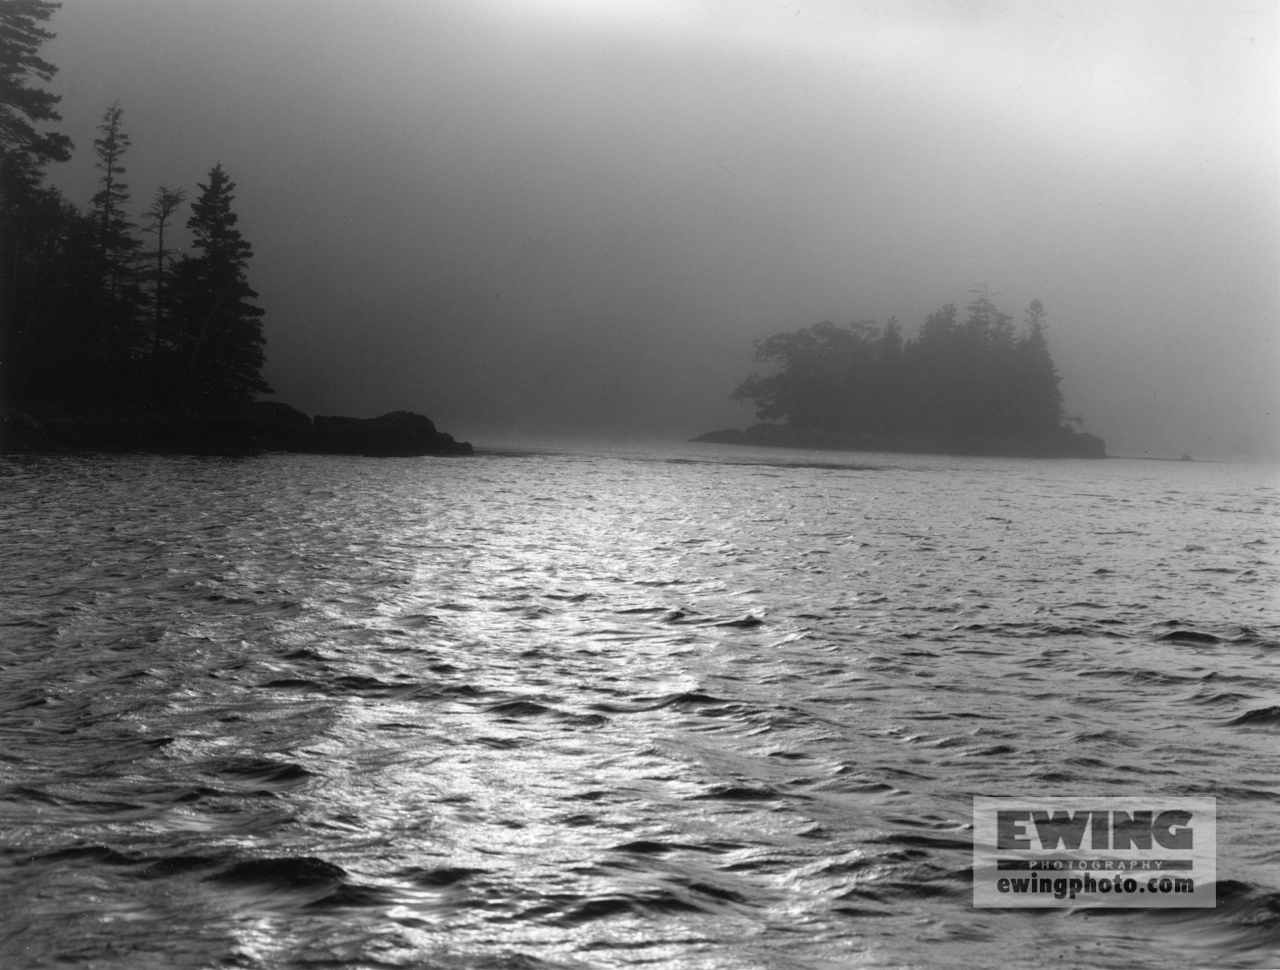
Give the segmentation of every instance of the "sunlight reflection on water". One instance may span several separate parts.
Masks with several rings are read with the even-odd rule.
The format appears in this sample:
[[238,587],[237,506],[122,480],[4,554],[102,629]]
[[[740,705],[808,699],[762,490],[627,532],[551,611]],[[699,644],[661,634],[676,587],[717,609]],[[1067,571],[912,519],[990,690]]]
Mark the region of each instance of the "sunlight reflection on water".
[[[101,966],[400,962],[479,967],[501,957],[532,966],[1003,966],[1012,947],[1035,964],[1075,960],[1157,967],[1192,952],[1219,966],[1261,966],[1280,943],[1280,874],[1272,811],[1280,771],[1273,658],[1280,645],[1278,491],[1270,469],[1129,462],[1050,462],[764,452],[687,446],[664,452],[479,456],[469,461],[375,461],[277,456],[238,461],[117,456],[3,459],[3,581],[0,818],[10,848],[0,860],[0,890],[12,901],[0,953],[34,967],[87,958]],[[1219,797],[1221,907],[1182,928],[1156,916],[974,911],[968,896],[970,798],[976,794],[1137,792]]]

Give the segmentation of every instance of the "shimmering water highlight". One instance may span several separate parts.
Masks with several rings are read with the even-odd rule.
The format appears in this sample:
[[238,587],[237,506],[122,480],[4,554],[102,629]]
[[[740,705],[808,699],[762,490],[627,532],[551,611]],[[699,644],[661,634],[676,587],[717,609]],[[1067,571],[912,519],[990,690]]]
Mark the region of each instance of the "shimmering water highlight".
[[[845,967],[1026,965],[1267,967],[1280,959],[1280,757],[1278,493],[1273,469],[1169,463],[1009,461],[677,448],[629,453],[495,453],[468,459],[363,460],[282,455],[240,460],[117,456],[0,458],[0,834],[0,965],[9,966]],[[971,797],[1025,793],[1215,795],[1220,801],[1217,911],[975,911],[969,889]]]

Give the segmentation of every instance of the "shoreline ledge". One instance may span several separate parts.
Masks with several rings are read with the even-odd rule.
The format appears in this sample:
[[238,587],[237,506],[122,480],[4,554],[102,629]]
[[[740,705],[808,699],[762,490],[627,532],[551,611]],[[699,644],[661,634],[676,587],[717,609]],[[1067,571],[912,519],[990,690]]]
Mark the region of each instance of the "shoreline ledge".
[[874,451],[904,453],[991,457],[1060,458],[1107,458],[1105,442],[1097,436],[1064,428],[1055,436],[1043,438],[1004,438],[947,436],[940,434],[906,433],[891,437],[879,437],[867,434],[853,434],[817,429],[793,428],[782,424],[758,423],[744,430],[728,429],[704,432],[689,440],[696,442],[787,448],[846,451]]
[[243,455],[271,452],[379,457],[458,456],[473,455],[473,446],[437,429],[428,416],[406,411],[393,411],[377,417],[312,416],[281,402],[258,402],[236,410],[177,416],[141,406],[104,406],[81,402],[52,404],[23,411],[12,407],[0,407],[0,453],[35,453],[87,451],[139,452],[168,454]]

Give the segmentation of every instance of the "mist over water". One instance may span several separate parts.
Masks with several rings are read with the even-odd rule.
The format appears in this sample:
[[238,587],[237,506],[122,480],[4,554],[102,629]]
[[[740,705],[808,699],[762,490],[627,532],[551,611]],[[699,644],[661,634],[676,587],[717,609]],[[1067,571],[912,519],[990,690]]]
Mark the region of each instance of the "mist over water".
[[[3,614],[0,620],[0,964],[17,967],[382,966],[668,967],[1007,966],[1013,953],[1023,965],[1273,967],[1280,950],[1280,864],[1274,810],[1280,766],[1274,660],[1280,645],[1280,492],[1273,468],[1192,463],[1033,461],[679,447],[488,452],[470,460],[370,460],[276,455],[250,459],[40,456],[0,458]],[[973,909],[969,879],[973,795],[1215,795],[1219,814],[1218,909],[1023,912]]]
[[[78,143],[73,160],[48,172],[70,201],[85,207],[100,185],[91,148],[103,111],[118,98],[133,145],[124,160],[136,218],[159,185],[195,189],[219,161],[235,182],[239,226],[255,253],[248,275],[266,311],[266,377],[282,399],[309,413],[371,416],[400,408],[424,412],[463,441],[545,431],[686,436],[755,420],[729,393],[753,370],[752,341],[818,323],[897,318],[908,336],[947,301],[964,306],[977,285],[1018,321],[1034,298],[1044,302],[1067,410],[1120,455],[1280,458],[1280,183],[1278,12],[1274,3],[1077,2],[1073,4],[795,1],[385,0],[371,7],[328,0],[221,0],[218,4],[68,0],[49,23],[63,131]],[[185,246],[182,211],[172,244]]]

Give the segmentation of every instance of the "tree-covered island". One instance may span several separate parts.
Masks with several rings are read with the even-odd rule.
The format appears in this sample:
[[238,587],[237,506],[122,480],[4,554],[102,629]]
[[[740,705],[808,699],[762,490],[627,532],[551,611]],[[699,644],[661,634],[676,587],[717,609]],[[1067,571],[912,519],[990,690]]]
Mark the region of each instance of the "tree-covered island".
[[71,159],[72,139],[44,127],[59,120],[59,97],[37,86],[54,78],[57,68],[39,56],[40,47],[55,35],[43,26],[61,4],[44,0],[0,0],[0,451],[72,448],[236,452],[270,449],[311,452],[391,455],[471,453],[471,446],[441,432],[424,416],[399,411],[374,419],[310,417],[284,404],[260,400],[272,391],[262,375],[264,356],[263,310],[247,276],[253,250],[238,228],[233,181],[220,163],[214,165],[189,206],[187,252],[171,248],[175,229],[187,192],[160,186],[137,221],[125,163],[131,144],[119,103],[106,107],[92,145],[99,188],[82,209],[45,181],[47,166]]
[[1057,373],[1046,340],[1047,314],[1038,300],[1030,303],[1020,331],[980,288],[961,319],[957,307],[950,303],[929,316],[914,338],[904,338],[899,322],[891,318],[883,328],[871,321],[842,326],[824,322],[756,342],[756,360],[773,366],[766,375],[752,374],[730,396],[753,404],[762,423],[747,429],[710,432],[694,440],[762,445],[980,455],[1106,457],[1102,439],[1073,430],[1064,412]]

